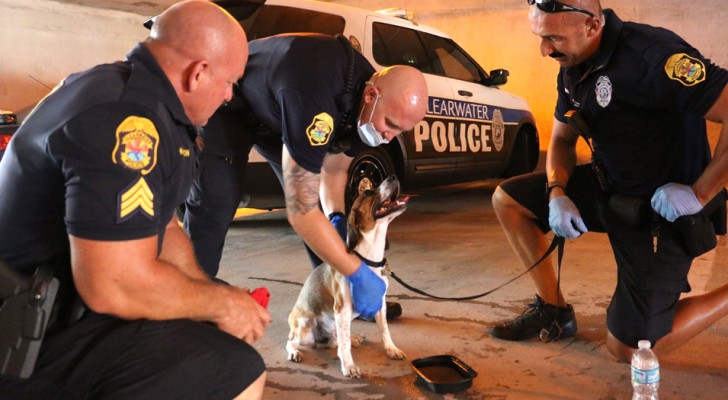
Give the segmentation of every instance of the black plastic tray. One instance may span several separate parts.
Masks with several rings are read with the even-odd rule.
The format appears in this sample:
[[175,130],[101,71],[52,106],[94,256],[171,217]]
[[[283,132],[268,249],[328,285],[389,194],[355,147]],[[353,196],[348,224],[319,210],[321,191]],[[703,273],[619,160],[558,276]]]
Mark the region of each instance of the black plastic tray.
[[417,375],[417,380],[423,384],[432,391],[436,393],[456,392],[465,390],[471,387],[473,378],[477,377],[478,373],[465,363],[453,355],[438,355],[414,360],[410,363]]

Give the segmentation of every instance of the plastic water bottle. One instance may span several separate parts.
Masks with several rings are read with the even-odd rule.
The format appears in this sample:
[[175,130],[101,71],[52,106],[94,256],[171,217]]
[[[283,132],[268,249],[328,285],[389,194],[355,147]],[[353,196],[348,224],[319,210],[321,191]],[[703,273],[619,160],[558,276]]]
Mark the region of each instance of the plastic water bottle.
[[638,349],[633,355],[631,362],[631,378],[633,389],[633,400],[657,400],[660,377],[659,361],[654,353],[651,349],[651,343],[647,340],[640,340],[638,343]]

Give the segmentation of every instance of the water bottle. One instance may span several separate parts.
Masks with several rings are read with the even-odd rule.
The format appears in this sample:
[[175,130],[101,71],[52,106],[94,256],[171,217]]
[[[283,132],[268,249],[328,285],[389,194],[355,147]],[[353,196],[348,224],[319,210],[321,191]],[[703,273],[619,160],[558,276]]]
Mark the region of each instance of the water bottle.
[[638,343],[638,349],[633,355],[631,362],[631,378],[633,389],[633,400],[657,400],[660,375],[659,361],[654,353],[651,349],[651,343],[647,340],[640,340]]

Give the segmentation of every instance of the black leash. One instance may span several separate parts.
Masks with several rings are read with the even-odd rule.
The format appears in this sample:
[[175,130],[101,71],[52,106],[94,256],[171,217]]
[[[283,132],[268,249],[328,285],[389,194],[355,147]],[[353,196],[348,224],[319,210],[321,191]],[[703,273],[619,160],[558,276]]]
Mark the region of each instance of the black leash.
[[543,256],[537,260],[534,264],[520,274],[500,285],[486,292],[472,296],[460,297],[443,297],[437,296],[427,293],[408,284],[401,279],[392,271],[388,269],[388,272],[391,277],[406,288],[414,292],[431,298],[445,300],[470,300],[486,296],[513,282],[526,274],[536,267],[544,260],[558,247],[558,267],[557,290],[559,285],[561,265],[565,240],[561,237],[554,235],[553,240]]

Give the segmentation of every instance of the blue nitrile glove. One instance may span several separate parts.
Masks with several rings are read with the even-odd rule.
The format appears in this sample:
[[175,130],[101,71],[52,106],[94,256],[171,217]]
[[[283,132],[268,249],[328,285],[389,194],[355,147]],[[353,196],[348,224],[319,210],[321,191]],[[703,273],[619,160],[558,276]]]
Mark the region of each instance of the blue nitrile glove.
[[674,222],[678,217],[695,214],[701,211],[703,207],[689,186],[673,182],[664,185],[658,188],[652,197],[651,202],[652,208],[660,215],[669,221]]
[[574,203],[570,200],[568,196],[560,196],[552,199],[549,203],[549,225],[556,235],[568,239],[573,239],[588,231],[578,210]]
[[329,215],[329,219],[331,223],[335,228],[344,242],[346,242],[347,232],[347,221],[346,217],[343,213],[339,212],[334,212]]
[[353,303],[354,310],[364,317],[371,318],[382,308],[382,300],[386,290],[386,286],[383,280],[379,277],[362,261],[356,272],[346,278],[350,285],[350,289]]

